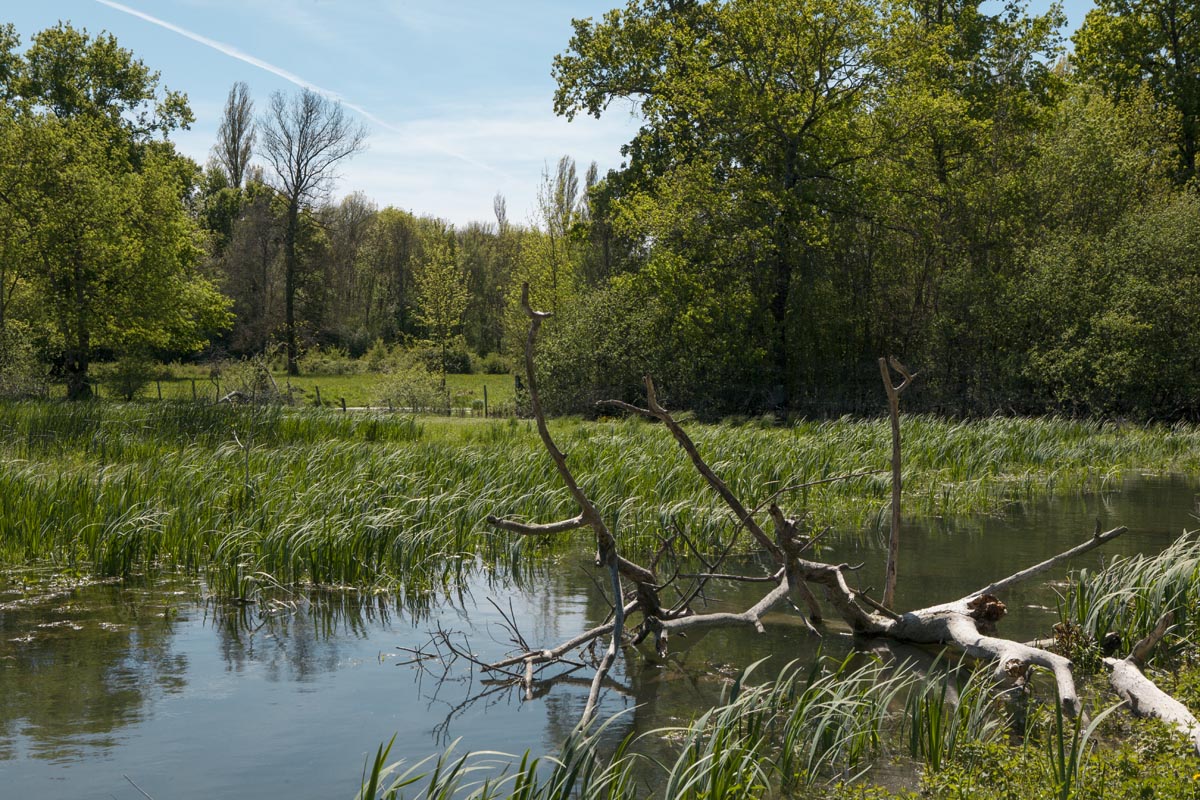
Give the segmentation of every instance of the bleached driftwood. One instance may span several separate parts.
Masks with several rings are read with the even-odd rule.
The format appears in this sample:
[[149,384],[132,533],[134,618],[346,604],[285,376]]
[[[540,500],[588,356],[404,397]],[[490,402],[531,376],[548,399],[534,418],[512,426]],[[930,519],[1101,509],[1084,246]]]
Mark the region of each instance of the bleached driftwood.
[[1189,739],[1200,756],[1200,723],[1187,707],[1158,687],[1142,670],[1151,651],[1169,630],[1172,615],[1167,614],[1160,619],[1154,630],[1136,644],[1129,656],[1122,659],[1109,657],[1102,660],[1109,673],[1109,683],[1136,716],[1156,718],[1166,722]]
[[[690,605],[701,590],[684,592],[684,599],[673,608],[663,608],[659,594],[666,584],[656,573],[657,558],[649,568],[633,562],[618,553],[618,542],[570,470],[565,455],[555,446],[542,410],[534,368],[534,350],[538,328],[550,314],[531,309],[527,287],[523,287],[522,304],[531,322],[525,346],[525,363],[532,410],[542,442],[580,512],[576,517],[551,524],[532,524],[488,516],[491,525],[523,535],[558,534],[585,527],[591,528],[597,544],[596,564],[608,572],[614,594],[614,619],[553,648],[525,650],[487,667],[500,671],[522,663],[524,684],[531,685],[536,670],[564,659],[566,653],[590,644],[601,636],[611,635],[610,643],[598,665],[584,714],[585,722],[595,714],[598,693],[621,648],[627,617],[638,614],[642,621],[630,632],[635,645],[651,637],[658,654],[665,656],[671,634],[716,627],[747,626],[762,632],[765,614],[796,599],[806,608],[809,627],[825,618],[825,611],[814,590],[822,594],[826,605],[857,634],[918,644],[952,646],[978,659],[994,662],[999,676],[1022,677],[1034,666],[1052,671],[1066,712],[1074,716],[1081,710],[1069,659],[1045,649],[995,636],[996,623],[1006,614],[1005,606],[997,596],[1012,585],[1056,567],[1068,559],[1106,543],[1126,532],[1124,527],[1096,534],[1076,547],[962,597],[940,605],[899,613],[848,584],[849,565],[811,561],[804,556],[812,540],[804,535],[798,520],[787,517],[773,501],[767,510],[775,533],[771,536],[757,517],[759,508],[748,509],[703,458],[693,441],[658,400],[652,379],[645,377],[647,408],[611,400],[605,404],[657,420],[667,428],[702,477],[727,506],[740,527],[776,565],[770,576],[738,576],[724,574],[713,564],[699,577],[700,585],[719,577],[766,583],[768,587],[757,601],[741,612],[696,613]],[[634,585],[631,597],[623,590],[622,578]]]

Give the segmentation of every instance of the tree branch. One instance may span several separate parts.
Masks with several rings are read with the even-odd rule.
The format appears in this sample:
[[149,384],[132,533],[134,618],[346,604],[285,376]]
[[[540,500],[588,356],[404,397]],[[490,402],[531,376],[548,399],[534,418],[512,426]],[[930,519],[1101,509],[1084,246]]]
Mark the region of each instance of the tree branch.
[[1033,566],[1027,568],[978,590],[964,599],[969,599],[986,594],[997,595],[1014,585],[1051,569],[1069,559],[1103,545],[1127,532],[1126,526],[1121,526],[1103,533],[1097,533],[1090,539],[1071,549]]
[[524,535],[552,534],[566,532],[584,527],[588,524],[582,514],[573,518],[552,523],[539,524],[529,523],[523,523],[494,516],[489,514],[486,519],[489,524],[495,527]]

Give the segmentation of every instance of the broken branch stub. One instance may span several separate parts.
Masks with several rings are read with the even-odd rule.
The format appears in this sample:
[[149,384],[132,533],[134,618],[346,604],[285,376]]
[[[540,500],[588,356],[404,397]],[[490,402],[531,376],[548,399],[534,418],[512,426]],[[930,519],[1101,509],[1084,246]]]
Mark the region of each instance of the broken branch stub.
[[1200,755],[1200,722],[1185,705],[1162,690],[1143,670],[1150,653],[1170,629],[1173,614],[1169,612],[1161,617],[1156,626],[1149,634],[1134,645],[1129,655],[1123,659],[1108,657],[1102,660],[1109,673],[1109,683],[1136,716],[1157,718],[1170,725],[1191,741],[1193,749]]
[[[893,606],[897,576],[899,543],[901,523],[902,465],[899,395],[910,385],[914,377],[903,364],[893,357],[881,358],[878,362],[887,396],[892,437],[891,471],[892,475],[891,510],[891,527],[885,573],[885,586],[882,603],[886,606]],[[900,373],[904,380],[898,385],[893,385],[891,370]]]

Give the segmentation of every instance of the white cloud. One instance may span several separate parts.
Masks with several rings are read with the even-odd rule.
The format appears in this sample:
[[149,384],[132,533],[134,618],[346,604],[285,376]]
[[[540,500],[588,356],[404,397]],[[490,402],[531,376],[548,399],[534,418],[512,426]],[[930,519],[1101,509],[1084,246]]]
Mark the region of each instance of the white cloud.
[[[399,130],[381,132],[369,141],[369,151],[346,165],[340,191],[362,190],[383,206],[389,204],[438,216],[460,225],[472,220],[490,220],[493,196],[498,192],[505,195],[514,220],[531,215],[543,166],[566,154],[575,158],[582,168],[595,159],[603,170],[619,166],[620,147],[631,138],[637,126],[622,114],[600,120],[580,119],[570,123],[553,115],[546,105],[516,102],[499,107],[414,120],[398,126]],[[445,146],[468,155],[471,160],[495,164],[496,170],[472,169],[468,162],[444,157]]]
[[[474,220],[489,220],[492,215],[492,200],[497,191],[505,195],[512,219],[531,217],[543,166],[566,154],[575,158],[582,168],[595,159],[603,170],[619,166],[621,145],[630,140],[637,127],[627,110],[612,108],[601,121],[581,116],[571,123],[553,114],[549,97],[494,97],[485,104],[444,104],[418,117],[391,121],[293,72],[228,44],[112,0],[95,0],[105,6],[144,21],[339,102],[371,124],[367,151],[343,164],[337,194],[361,191],[381,205],[394,205],[421,214],[433,214],[459,225]],[[198,125],[191,131],[176,134],[178,148],[203,164],[208,158],[222,110],[211,105],[197,109]],[[414,26],[444,23],[435,6],[406,6],[404,12]]]

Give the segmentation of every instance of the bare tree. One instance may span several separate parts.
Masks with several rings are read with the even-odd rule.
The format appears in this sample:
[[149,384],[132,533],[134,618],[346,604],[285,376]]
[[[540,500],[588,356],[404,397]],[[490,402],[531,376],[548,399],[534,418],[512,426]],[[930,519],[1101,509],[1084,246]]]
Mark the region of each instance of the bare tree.
[[552,175],[548,167],[544,168],[537,196],[538,212],[546,231],[545,243],[546,249],[542,256],[544,262],[552,312],[557,312],[561,286],[566,280],[571,269],[571,256],[568,239],[568,235],[579,216],[579,183],[574,160],[569,156],[563,155],[559,160]]
[[256,130],[253,115],[253,102],[250,98],[248,86],[245,82],[237,81],[231,87],[227,100],[222,121],[218,129],[218,140],[213,149],[214,155],[225,170],[233,187],[241,188],[247,169],[256,136]]
[[289,100],[278,92],[272,94],[270,107],[262,126],[262,149],[272,173],[271,183],[287,205],[284,237],[285,285],[285,327],[288,373],[298,374],[294,304],[298,271],[296,244],[300,212],[325,196],[336,176],[335,171],[337,163],[364,149],[366,128],[347,119],[340,104],[330,100],[308,89],[304,89]]

